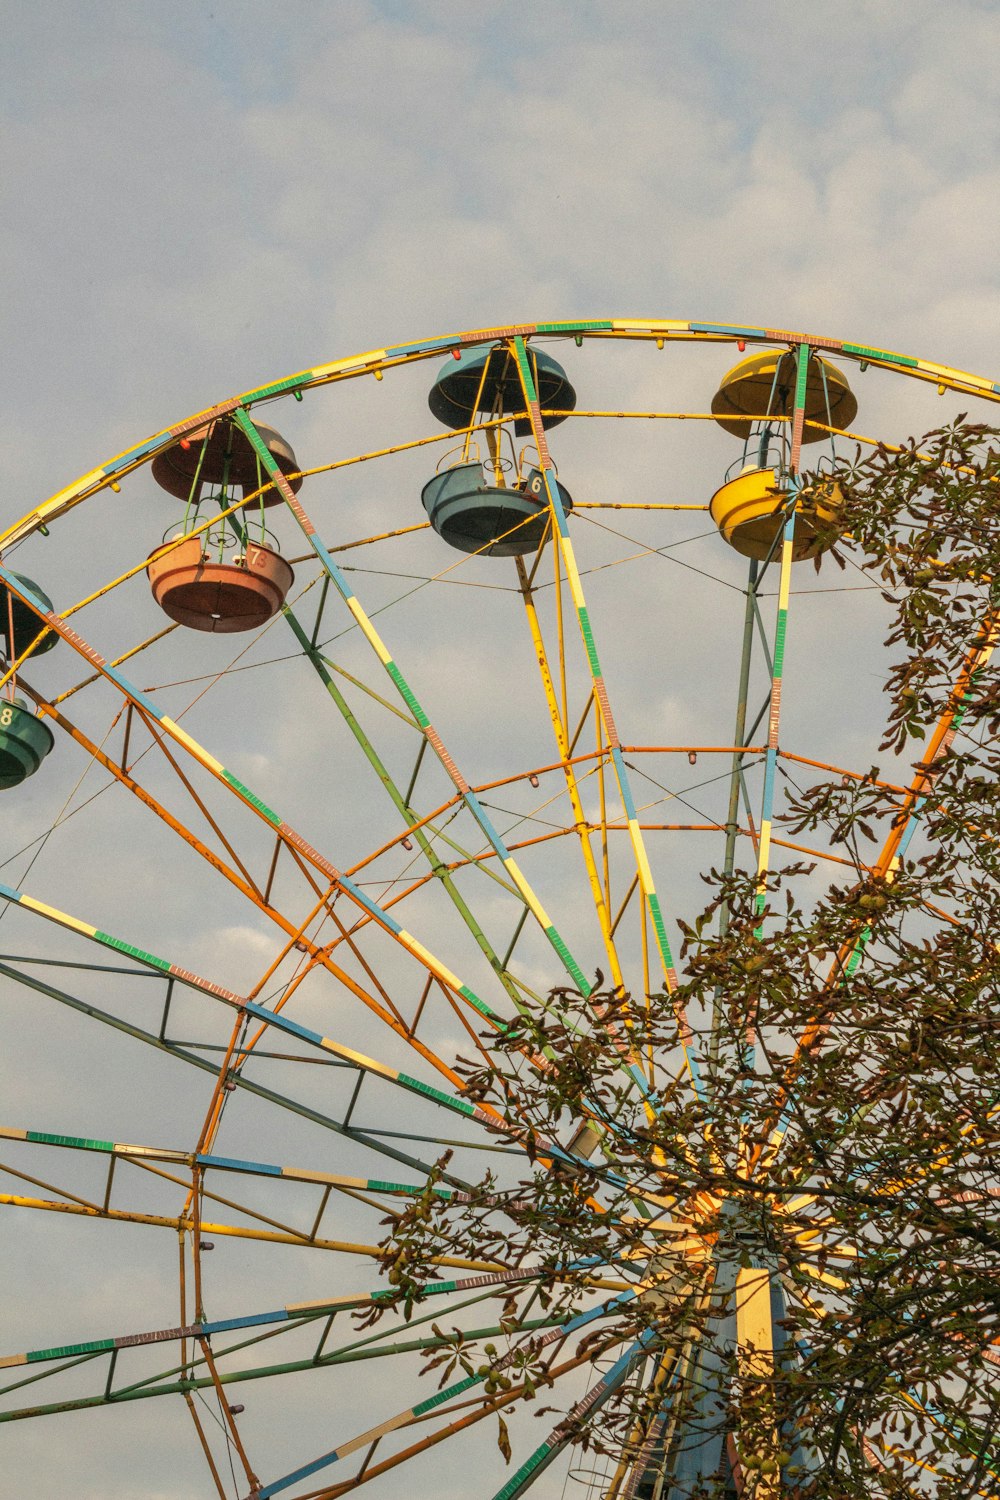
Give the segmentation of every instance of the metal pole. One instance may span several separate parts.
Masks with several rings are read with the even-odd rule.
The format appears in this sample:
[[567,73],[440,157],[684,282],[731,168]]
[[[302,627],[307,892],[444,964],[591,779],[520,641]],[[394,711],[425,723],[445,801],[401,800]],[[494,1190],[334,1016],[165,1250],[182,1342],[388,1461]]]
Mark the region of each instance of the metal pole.
[[[754,632],[755,597],[759,569],[757,559],[750,558],[739,679],[737,708],[732,743],[739,748],[745,743],[745,734],[750,673]],[[743,751],[737,747],[733,755],[726,826],[726,837],[723,873],[725,877],[731,876],[735,866],[735,852],[739,826],[739,812]],[[713,999],[713,1012],[709,1051],[711,1066],[717,1065],[720,1042],[720,1011],[721,987],[716,989]],[[719,935],[724,938],[729,926],[730,910],[727,900],[720,909]]]

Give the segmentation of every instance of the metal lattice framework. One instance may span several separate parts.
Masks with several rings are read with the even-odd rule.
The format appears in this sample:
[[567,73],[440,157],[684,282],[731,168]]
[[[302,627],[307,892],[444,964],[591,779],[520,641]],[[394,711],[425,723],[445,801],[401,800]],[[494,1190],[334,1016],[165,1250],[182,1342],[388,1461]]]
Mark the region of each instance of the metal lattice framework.
[[[492,328],[371,351],[276,381],[197,413],[87,473],[0,534],[0,582],[62,640],[37,670],[31,646],[7,670],[56,734],[56,752],[29,785],[2,856],[7,930],[0,970],[29,1066],[43,1066],[46,1031],[32,1050],[30,1016],[63,1017],[75,1044],[61,1080],[32,1092],[30,1118],[3,1122],[3,1195],[15,1228],[40,1219],[75,1259],[135,1225],[176,1239],[179,1290],[145,1319],[97,1336],[70,1294],[58,1344],[2,1357],[4,1422],[111,1407],[126,1428],[135,1405],[164,1395],[188,1413],[218,1495],[339,1496],[367,1483],[434,1485],[439,1443],[450,1440],[466,1466],[478,1425],[505,1404],[472,1375],[441,1388],[418,1381],[418,1359],[440,1346],[439,1323],[499,1337],[498,1297],[518,1296],[521,1322],[555,1345],[553,1370],[575,1411],[591,1409],[642,1367],[642,1341],[595,1373],[569,1337],[633,1293],[610,1266],[593,1270],[593,1305],[569,1323],[551,1323],[535,1298],[531,1271],[451,1256],[425,1310],[360,1331],[350,1316],[378,1299],[379,1222],[424,1182],[442,1148],[455,1149],[448,1191],[461,1190],[497,1152],[494,1111],[464,1098],[456,1056],[485,1055],[486,1037],[559,984],[589,995],[597,968],[636,996],[678,989],[670,923],[692,911],[692,876],[709,865],[757,870],[762,892],[775,847],[844,865],[835,848],[789,842],[775,825],[784,785],[809,768],[860,779],[872,761],[851,737],[811,728],[807,708],[789,724],[785,665],[796,609],[828,608],[793,576],[791,513],[774,559],[748,573],[717,536],[695,489],[678,497],[642,444],[695,437],[694,475],[724,452],[710,410],[575,410],[552,442],[578,496],[571,514],[562,503],[527,350],[554,342],[600,369],[601,354],[700,347],[721,375],[730,345],[790,349],[800,372],[788,426],[791,475],[799,472],[807,361],[813,353],[993,403],[1000,385],[930,362],[802,332],[671,320],[601,320]],[[148,479],[151,461],[216,418],[231,416],[257,451],[263,489],[278,492],[297,583],[284,611],[240,648],[158,621],[143,574],[164,508]],[[515,362],[552,521],[537,555],[507,561],[451,554],[418,516],[413,475],[457,437],[423,431],[407,404],[432,360],[494,344]],[[712,1270],[734,1296],[732,1334],[751,1362],[777,1345],[781,1268]],[[332,453],[305,468],[300,499],[258,435],[250,415],[294,399]],[[130,1073],[174,1134],[132,1143],[95,1136],[103,1070]],[[648,569],[697,557],[687,568],[712,617],[723,598],[733,620],[692,645]],[[482,1469],[481,1494],[511,1500],[536,1484],[570,1441],[564,1420],[541,1445],[529,1429],[507,1475]],[[922,771],[895,788],[902,811],[871,869],[886,875],[917,835],[928,776]],[[692,699],[665,744],[649,736],[648,700],[674,690]],[[594,1479],[590,1494],[641,1494],[649,1451]],[[394,383],[403,396],[397,441],[353,451],[353,427],[384,426]],[[279,1443],[266,1391],[308,1390]],[[627,1065],[641,1097],[678,1059],[632,1058]],[[707,1089],[699,1044],[678,1015],[690,1089]],[[245,928],[238,957],[256,974],[233,981],[212,957]],[[112,1092],[99,1117],[142,1121],[144,1101]],[[718,1469],[719,1455],[696,1447],[675,1492]],[[22,564],[47,589],[75,602],[48,612],[18,572]],[[506,419],[475,418],[462,438],[497,441]],[[955,734],[953,710],[940,722],[926,762]],[[831,1245],[823,1256],[849,1275],[850,1247]],[[779,1120],[758,1171],[779,1151],[789,1118]],[[101,1222],[78,1252],[71,1220]],[[120,838],[125,876],[110,881],[107,861]],[[611,471],[590,437],[622,451]],[[831,443],[873,440],[828,426]],[[212,1270],[230,1246],[238,1274]],[[708,1275],[712,1256],[693,1244],[691,1258]],[[254,496],[227,507],[236,524]],[[700,567],[713,548],[722,577]],[[733,1487],[756,1491],[734,1464]],[[129,1232],[126,1258],[146,1243]]]

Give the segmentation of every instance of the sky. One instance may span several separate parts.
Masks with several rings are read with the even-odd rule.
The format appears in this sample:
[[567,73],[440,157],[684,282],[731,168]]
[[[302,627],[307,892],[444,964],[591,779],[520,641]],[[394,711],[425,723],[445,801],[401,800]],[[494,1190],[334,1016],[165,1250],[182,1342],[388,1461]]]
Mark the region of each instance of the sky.
[[[395,3],[360,0],[73,3],[4,0],[2,196],[4,524],[113,454],[223,397],[344,355],[460,330],[530,321],[619,317],[684,318],[809,330],[996,375],[999,17],[990,0],[843,0],[840,6],[571,0]],[[243,992],[269,960],[275,941],[231,892],[192,876],[169,839],[124,797],[99,799],[36,852],[31,840],[100,783],[62,743],[24,793],[6,794],[1,877]],[[626,595],[609,567],[589,580],[609,670],[641,744],[727,739],[743,566],[693,523],[669,536],[716,584],[645,554]],[[195,734],[342,866],[378,845],[394,826],[361,778],[345,728],[318,715],[309,670],[294,662],[284,672],[231,677],[189,711]],[[139,1060],[128,1039],[56,1010],[0,977],[12,1125],[189,1147],[206,1107],[204,1076]],[[176,1245],[169,1233],[8,1208],[10,1323],[0,1354],[176,1323]],[[487,562],[475,562],[451,585],[422,593],[397,614],[409,671],[435,696],[452,745],[485,776],[527,764],[539,705],[526,700],[532,650]],[[177,1398],[17,1424],[5,1430],[14,1494],[163,1500],[214,1493],[187,1414]],[[874,642],[884,620],[871,592],[807,601],[790,665],[789,730],[830,757],[866,755],[861,715],[876,715],[879,684],[845,645],[845,620]],[[106,494],[13,558],[62,605],[144,557],[175,517],[142,475],[117,500]],[[322,1372],[247,1387],[247,1435],[267,1479],[338,1441],[411,1398],[381,1373],[332,1392]],[[736,450],[705,424],[682,453],[657,433],[643,450],[565,426],[552,444],[575,499],[608,495],[703,501]],[[420,436],[433,363],[272,412],[308,464]],[[729,352],[568,349],[582,405],[703,410]],[[441,450],[310,483],[325,536],[338,542],[421,517],[418,494]],[[327,1256],[239,1243],[219,1246],[209,1302],[220,1316],[328,1294]],[[362,1171],[361,1154],[243,1102],[227,1139],[266,1159]],[[955,403],[869,375],[858,379],[859,427],[900,439],[955,414]],[[80,625],[112,657],[156,627],[142,576]],[[179,704],[173,680],[217,670],[216,642],[173,638],[136,679]],[[394,610],[403,571],[421,577],[448,565],[425,535],[359,580],[377,609]],[[145,980],[80,976],[78,993],[123,1015],[147,1015]],[[615,534],[583,529],[593,568],[663,541],[638,519]],[[470,1445],[416,1474],[414,1494],[465,1497]],[[474,946],[421,896],[412,905],[422,931],[474,964]],[[17,918],[0,925],[0,948],[37,954],[62,941]],[[56,651],[37,669],[40,688],[58,692],[80,676]],[[117,707],[96,688],[80,719],[100,739]],[[404,781],[413,749],[389,722],[384,754]],[[530,868],[564,895],[570,876],[556,852]],[[529,939],[525,963],[538,986],[553,982],[544,945]],[[336,1010],[346,1041],[375,1048],[373,1026]],[[817,664],[853,699],[849,714],[816,685]],[[299,1019],[321,1023],[327,999],[304,991]],[[442,1022],[435,1045],[452,1059],[465,1039]],[[486,1500],[503,1480],[495,1452],[483,1468]],[[205,1040],[221,1037],[194,1007],[184,1021]],[[681,905],[697,887],[695,865],[675,881]],[[306,550],[284,522],[276,522],[285,553]],[[510,910],[488,896],[485,914],[502,929]],[[344,636],[344,662],[359,672],[364,652]],[[80,1191],[97,1191],[85,1161],[73,1166]],[[411,982],[388,952],[386,983]],[[39,1154],[26,1169],[43,1178],[56,1168]],[[537,1493],[560,1495],[565,1469]],[[567,901],[570,935],[587,941]]]

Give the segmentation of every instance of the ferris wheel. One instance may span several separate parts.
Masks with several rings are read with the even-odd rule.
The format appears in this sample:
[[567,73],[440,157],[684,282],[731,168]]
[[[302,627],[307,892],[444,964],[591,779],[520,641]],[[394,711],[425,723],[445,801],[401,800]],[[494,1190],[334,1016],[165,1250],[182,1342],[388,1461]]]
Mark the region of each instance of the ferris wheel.
[[[791,837],[781,815],[812,772],[862,781],[877,755],[883,610],[876,578],[814,566],[837,541],[839,464],[876,422],[894,421],[900,392],[997,402],[993,382],[889,351],[781,329],[630,319],[494,327],[373,350],[263,385],[163,429],[45,500],[0,534],[0,781],[10,818],[0,858],[0,963],[17,1114],[0,1122],[8,1234],[19,1243],[17,1343],[0,1351],[5,1431],[43,1494],[52,1492],[65,1430],[78,1474],[129,1472],[130,1493],[286,1497],[426,1494],[683,1500],[712,1482],[731,1494],[778,1496],[787,1466],[810,1472],[806,1438],[783,1432],[776,1464],[748,1465],[716,1374],[725,1342],[738,1385],[783,1356],[788,1267],[766,1257],[719,1259],[718,1238],[688,1234],[683,1255],[716,1302],[660,1384],[702,1383],[715,1412],[671,1424],[668,1398],[643,1439],[597,1459],[574,1452],[582,1419],[657,1366],[643,1340],[593,1361],[573,1340],[657,1279],[663,1225],[624,1279],[615,1257],[595,1269],[573,1315],[546,1316],[539,1267],[472,1253],[441,1255],[427,1295],[368,1324],[385,1295],[383,1225],[432,1180],[459,1194],[487,1171],[517,1173],[525,1157],[492,1103],[470,1097],[462,1058],[485,1056],[517,1017],[605,991],[671,1007],[683,979],[676,924],[702,910],[702,872],[751,872],[763,911],[776,861],[807,858],[832,880],[847,862],[835,839]],[[514,1399],[502,1358],[442,1383],[419,1372],[454,1333],[497,1347],[526,1328],[554,1357],[551,1431],[514,1413],[509,1467],[486,1428]],[[676,1056],[622,1054],[623,1090],[648,1111],[667,1077],[697,1102],[712,1092],[712,1027],[676,1014]],[[899,817],[869,867],[887,878],[914,837],[927,774],[898,768]],[[810,1227],[798,1236],[815,1272],[817,1313],[851,1268],[851,1248]],[[551,1148],[555,1165],[598,1160],[609,1123],[594,1117]],[[759,1169],[766,1174],[791,1123],[781,1120]],[[873,1472],[887,1455],[860,1433]],[[510,1066],[514,1100],[528,1059]]]

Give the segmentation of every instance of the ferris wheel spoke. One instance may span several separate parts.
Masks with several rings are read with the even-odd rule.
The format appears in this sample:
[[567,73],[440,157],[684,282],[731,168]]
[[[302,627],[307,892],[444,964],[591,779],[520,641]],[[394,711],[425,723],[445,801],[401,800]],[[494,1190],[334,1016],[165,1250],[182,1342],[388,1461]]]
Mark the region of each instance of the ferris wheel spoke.
[[[428,740],[424,736],[410,788],[404,793],[397,785],[323,661],[321,654],[313,644],[292,611],[286,607],[284,614],[305,655],[317,674],[403,820],[405,837],[412,838],[431,867],[432,874],[440,883],[516,1008],[523,1012],[525,1002],[496,950],[472,912],[446,865],[442,862],[411,803],[413,787]],[[523,911],[530,910],[525,902]]]
[[647,1330],[626,1353],[618,1358],[611,1367],[571,1409],[542,1442],[523,1462],[502,1488],[494,1495],[493,1500],[516,1500],[527,1491],[573,1439],[576,1424],[595,1415],[626,1382],[646,1353],[656,1334]]
[[234,415],[275,487],[279,490],[301,530],[416,721],[434,753],[455,785],[466,805],[497,854],[551,945],[579,989],[589,994],[589,986],[580,968],[473,791],[453,760],[422,706],[377,632],[369,616],[327,549],[282,472],[261,440],[247,412],[240,407]]
[[[140,949],[0,884],[0,899],[12,901],[94,942],[128,955],[141,965],[201,993],[336,1060],[358,1071],[359,1078],[376,1077],[470,1122],[494,1129],[503,1122],[496,1112],[469,1102],[335,1041],[276,1012],[246,1000],[167,961]],[[164,1038],[127,1023],[38,980],[19,973],[0,962],[0,973],[6,973],[31,987],[147,1042],[218,1077],[218,1067],[187,1049],[166,1042]],[[426,1174],[432,1170],[360,1128],[338,1123],[243,1077],[238,1067],[230,1071],[230,1080],[238,1087],[321,1122],[400,1161],[419,1166]],[[535,1141],[545,1161],[573,1160],[555,1141]],[[515,1145],[527,1150],[516,1127],[506,1129]]]
[[494,1125],[499,1117],[492,1111],[473,1105],[459,1096],[448,1094],[401,1071],[383,1064],[281,1014],[249,1001],[172,963],[100,930],[93,926],[0,883],[0,899],[20,906],[103,947],[125,954],[146,968],[159,972],[258,1021],[358,1067],[395,1083],[481,1124]]
[[[608,897],[601,883],[590,839],[590,826],[585,816],[575,767],[572,760],[576,736],[571,741],[557,694],[532,589],[532,581],[522,559],[517,557],[516,562],[521,591],[549,714],[558,749],[587,876],[588,884],[597,917],[614,987],[624,991],[623,971],[614,938],[614,928],[608,908]],[[594,701],[592,687],[583,712],[580,729]],[[566,692],[565,674],[561,660],[560,676],[564,697]]]
[[[434,1395],[407,1408],[370,1429],[259,1489],[252,1500],[266,1500],[381,1439],[394,1431],[407,1426],[471,1391],[477,1391],[486,1384],[487,1376],[478,1372],[468,1374],[437,1391]],[[568,1320],[561,1320],[538,1340],[539,1349],[564,1340],[571,1334],[610,1314],[619,1303],[633,1294],[627,1293],[607,1306],[591,1309]],[[629,1371],[644,1347],[654,1335],[647,1332],[627,1357],[617,1363],[623,1367],[619,1378],[612,1380],[612,1372],[597,1387],[575,1408],[572,1415],[593,1409],[609,1396]],[[485,1414],[516,1399],[517,1392],[511,1391],[497,1402],[487,1402]],[[514,1353],[497,1360],[492,1368],[501,1373],[513,1364]],[[587,1359],[586,1355],[570,1363],[578,1364]]]
[[[109,1368],[100,1393],[0,1411],[0,1424],[71,1411],[180,1394],[186,1389],[202,1389],[326,1369],[332,1371],[345,1364],[439,1350],[446,1341],[440,1332],[400,1339],[398,1335],[440,1316],[438,1312],[335,1348],[326,1348],[335,1317],[347,1310],[363,1307],[373,1299],[373,1294],[293,1305],[267,1313],[199,1322],[174,1328],[61,1346],[8,1357],[0,1368],[31,1368],[51,1361],[54,1365],[3,1386],[2,1396],[42,1381],[51,1380],[82,1365],[107,1359]],[[207,1367],[204,1354],[123,1384],[115,1381],[119,1358],[129,1350],[157,1343],[206,1341],[225,1333],[264,1329],[212,1353],[217,1375],[194,1373]],[[265,1341],[296,1334],[318,1321],[323,1329],[310,1356],[248,1366],[245,1352]],[[468,1329],[467,1339],[487,1339],[504,1334],[498,1323]],[[528,1332],[552,1330],[553,1317],[543,1317],[524,1323]],[[450,1312],[473,1306],[481,1297],[460,1304]],[[235,1368],[225,1368],[225,1361],[235,1360]]]
[[[371,1060],[333,1044],[326,1065],[346,1068],[356,1075],[354,1094],[341,1120],[236,1072],[231,1078],[237,1090],[343,1136],[427,1177],[434,1166],[391,1143],[393,1138],[413,1143],[429,1143],[444,1149],[458,1144],[469,1150],[483,1149],[475,1141],[457,1142],[441,1135],[412,1130],[389,1131],[375,1130],[353,1124],[351,1119],[365,1079],[377,1079],[420,1097],[429,1105],[449,1108],[438,1092],[414,1079],[412,1089],[406,1075],[380,1063],[369,1069],[364,1065]],[[162,1053],[217,1078],[218,1067],[195,1050],[166,1038],[162,1029],[146,1029],[34,976],[0,962],[0,973],[31,990],[148,1045]],[[310,1042],[303,1029],[288,1023],[282,1029],[299,1041]],[[449,1172],[445,1178],[462,1189],[468,1185]],[[466,1114],[465,1109],[449,1112]]]
[[[449,1438],[477,1424],[484,1419],[500,1413],[507,1405],[524,1394],[526,1387],[516,1385],[509,1391],[485,1399],[464,1416],[458,1417],[402,1450],[376,1464],[371,1462],[375,1450],[382,1440],[381,1436],[374,1437],[359,1468],[353,1476],[335,1485],[308,1492],[301,1500],[335,1500],[402,1464],[418,1457]],[[588,1363],[590,1356],[582,1353],[549,1368],[548,1377],[553,1383],[566,1374]],[[259,1500],[267,1491],[255,1490],[245,1500]],[[424,1420],[422,1414],[411,1417],[409,1426]],[[457,1410],[470,1403],[459,1403]]]
[[[11,1370],[58,1363],[56,1375],[73,1363],[146,1345],[215,1337],[219,1334],[266,1328],[274,1330],[215,1352],[217,1360],[238,1353],[263,1339],[320,1319],[327,1325],[313,1357],[301,1367],[338,1364],[399,1352],[398,1333],[409,1332],[442,1316],[437,1310],[382,1328],[325,1351],[336,1317],[383,1303],[392,1298],[390,1289],[378,1289],[309,1300],[222,1319],[203,1319],[191,1324],[99,1338],[0,1357],[0,1369]],[[537,1280],[537,1271],[517,1269],[486,1272],[432,1283],[422,1288],[416,1301],[421,1305],[445,1296],[472,1293],[459,1302],[449,1301],[449,1317],[495,1297],[497,1288],[517,1288]],[[537,1319],[525,1327],[552,1330],[544,1339],[547,1344],[574,1331],[564,1314]],[[584,1324],[607,1314],[634,1294],[628,1289],[610,1303],[586,1313]],[[482,1329],[468,1330],[464,1336],[469,1340],[501,1335],[504,1330],[492,1323]],[[141,1394],[159,1394],[144,1389],[175,1369],[138,1380],[133,1388]],[[415,1341],[412,1348],[428,1348],[448,1341],[435,1327],[432,1338]],[[2,1388],[0,1395],[6,1395],[46,1375],[40,1371],[36,1377],[18,1379]],[[596,1290],[607,1284],[596,1277],[591,1282]]]
[[[644,841],[602,669],[568,527],[566,515],[547,444],[540,409],[523,337],[518,335],[507,344],[516,362],[561,558],[571,592],[592,681],[593,690],[626,818],[645,904],[648,909],[668,993],[675,994],[678,983],[672,952]],[[692,1086],[699,1099],[705,1096],[692,1032],[682,1005],[673,1004],[682,1048]]]

